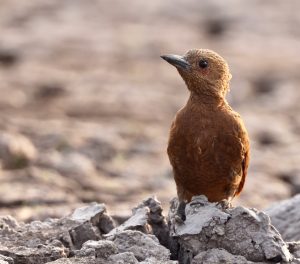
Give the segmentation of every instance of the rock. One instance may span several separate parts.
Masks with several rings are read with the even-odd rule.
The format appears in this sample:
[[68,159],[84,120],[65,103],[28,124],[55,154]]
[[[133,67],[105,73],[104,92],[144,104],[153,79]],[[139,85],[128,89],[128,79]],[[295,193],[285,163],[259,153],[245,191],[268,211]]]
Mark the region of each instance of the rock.
[[4,216],[0,218],[0,225],[2,230],[7,230],[8,232],[13,230],[18,227],[19,227],[19,225],[17,221],[11,216]]
[[14,264],[14,262],[12,258],[2,255],[0,255],[0,264]]
[[91,222],[94,226],[97,226],[102,233],[105,234],[111,231],[115,226],[114,220],[107,214],[106,209],[104,204],[91,203],[91,204],[85,207],[79,208],[75,210],[71,216],[71,219],[76,221],[83,222],[87,221]]
[[117,234],[122,232],[126,230],[137,230],[142,232],[146,234],[150,234],[152,232],[151,227],[148,223],[149,215],[150,211],[148,207],[142,207],[140,208],[136,208],[133,210],[133,214],[129,219],[119,226],[109,232],[108,236]]
[[35,160],[37,154],[37,150],[28,138],[20,134],[10,134],[2,132],[0,134],[0,158],[2,162],[3,169],[17,169],[25,167],[30,163]]
[[60,241],[56,241],[52,238],[53,233],[46,233],[50,229],[48,223],[33,222],[27,225],[19,224],[11,217],[2,217],[0,220],[1,225],[0,234],[1,239],[0,250],[0,254],[4,255],[13,259],[15,263],[42,263],[67,256],[69,251]]
[[[109,231],[112,227],[111,218],[107,215],[105,205],[94,203],[92,204],[75,210],[72,215],[59,219],[49,219],[43,222],[35,221],[28,224],[18,223],[11,217],[4,217],[0,218],[0,235],[1,239],[0,248],[0,254],[13,258],[16,263],[21,260],[25,263],[42,263],[69,256],[70,252],[78,250],[85,244],[81,253],[86,256],[89,248],[92,252],[91,255],[96,256],[103,254],[106,256],[105,250],[110,247],[106,245],[111,245],[111,241],[101,242],[94,241],[84,244],[88,240],[97,240],[101,239],[103,230]],[[117,252],[110,249],[115,253]]]
[[127,230],[122,232],[114,234],[106,239],[114,242],[120,252],[132,252],[138,261],[143,261],[151,257],[156,259],[160,261],[166,261],[170,260],[170,251],[161,245],[160,246],[158,239],[153,235],[147,235],[143,233],[138,231]]
[[240,256],[236,256],[231,254],[224,249],[220,249],[214,248],[216,249],[210,249],[206,251],[200,253],[194,257],[191,263],[192,264],[204,264],[208,263],[211,264],[228,263],[241,264],[254,264],[264,263],[262,262],[257,262],[247,261],[246,257]]
[[272,206],[265,211],[270,217],[273,225],[276,227],[282,236],[286,241],[300,241],[300,232],[295,231],[300,229],[300,194],[290,199],[282,201]]
[[277,231],[270,223],[269,217],[264,213],[253,209],[249,209],[242,207],[223,209],[215,203],[208,203],[206,196],[196,196],[186,207],[186,221],[182,224],[175,221],[175,215],[177,211],[178,203],[177,199],[173,200],[169,213],[170,235],[178,239],[179,247],[179,263],[190,263],[195,256],[202,252],[215,248],[224,249],[233,255],[244,257],[246,260],[256,262],[273,261],[291,261],[291,256],[286,245]]
[[158,239],[161,244],[166,247],[168,246],[169,238],[169,230],[166,219],[162,213],[163,210],[161,204],[156,198],[157,197],[151,197],[149,198],[144,200],[137,208],[149,207],[148,222],[148,224],[151,226],[152,232]]
[[137,264],[139,263],[132,253],[130,252],[123,252],[125,253],[114,254],[116,255],[111,255],[108,259],[104,259],[91,257],[82,257],[62,258],[52,262],[47,262],[50,264],[101,264]]
[[101,234],[98,229],[94,226],[93,226],[91,222],[84,222],[70,229],[69,230],[69,234],[71,238],[72,243],[71,248],[79,249],[82,247],[83,243],[89,240],[98,240],[101,238]]
[[115,223],[112,217],[110,216],[105,212],[104,211],[99,220],[97,226],[101,232],[102,234],[106,234],[110,232],[114,227],[115,229]]
[[106,234],[107,233],[114,228],[114,223],[112,218],[107,215],[106,209],[104,204],[91,203],[90,205],[77,209],[73,213],[69,219],[77,223],[76,227],[69,229],[69,233],[75,249],[80,249],[83,243],[89,240],[99,240],[102,234]]
[[67,256],[67,252],[65,252],[65,248],[63,247],[58,247],[54,245],[48,244],[49,245],[44,245],[40,244],[39,246],[35,247],[17,246],[17,242],[16,245],[11,247],[7,247],[2,245],[0,245],[0,254],[7,256],[13,259],[14,263],[34,264],[41,263],[45,263],[53,260],[56,259],[62,258]]
[[299,258],[300,261],[300,241],[296,242],[287,242],[288,248],[291,253],[292,253],[295,258]]
[[43,223],[36,221],[29,224],[17,224],[15,220],[6,217],[2,217],[0,222],[6,224],[1,225],[0,234],[1,239],[0,250],[0,254],[4,255],[13,259],[14,263],[45,263],[60,258],[65,257],[69,254],[69,250],[59,241],[55,239],[54,235],[58,235],[61,230],[57,230],[57,226],[51,226],[51,222],[47,222]]
[[106,259],[110,256],[118,253],[118,250],[113,242],[109,241],[102,240],[96,241],[88,240],[90,241],[85,242],[80,250],[81,251],[78,251],[76,255],[79,256],[93,256],[96,258],[102,258]]
[[139,263],[132,252],[123,252],[125,253],[121,253],[114,255],[110,256],[107,260],[111,262],[111,264],[135,264]]
[[[93,258],[88,257],[84,258],[79,258],[73,257],[75,258],[61,258],[57,260],[49,262],[46,263],[51,264],[49,263],[54,264],[99,264],[101,263],[99,262],[95,262],[97,261]],[[101,264],[104,264],[103,261]]]
[[152,197],[144,200],[143,202],[133,209],[133,215],[126,221],[118,227],[111,231],[108,235],[113,235],[121,232],[127,230],[135,230],[140,231],[146,234],[154,234],[159,240],[162,245],[167,246],[169,238],[169,232],[166,220],[162,213],[162,208],[161,203],[154,197],[153,199]]
[[[178,199],[173,199],[168,218],[169,226],[166,226],[166,221],[163,215],[160,203],[154,198],[146,199],[133,210],[133,216],[119,228],[111,229],[114,223],[106,211],[105,205],[94,203],[77,209],[69,216],[59,219],[49,219],[43,222],[35,221],[28,224],[19,223],[12,217],[0,217],[0,263],[11,264],[17,263],[28,264],[38,264],[42,263],[65,264],[168,264],[232,263],[243,264],[290,262],[294,264],[300,263],[300,242],[290,242],[286,244],[276,230],[270,223],[269,217],[265,214],[254,209],[248,209],[243,207],[229,208],[223,208],[221,204],[209,203],[205,196],[193,197],[191,202],[186,205],[186,219],[183,224],[175,221],[178,203]],[[174,260],[170,260],[171,251],[162,245],[157,237],[166,243],[173,252],[172,256]],[[106,235],[105,230],[111,231]],[[171,243],[167,243],[169,238]],[[138,229],[131,230],[126,228]]]
[[[186,210],[189,210],[190,214],[186,219],[183,225],[179,225],[175,224],[174,227],[174,232],[171,228],[171,235],[175,236],[190,235],[195,235],[200,233],[203,229],[211,224],[212,219],[216,219],[218,222],[218,224],[225,224],[230,216],[229,214],[224,212],[217,207],[212,203],[207,202],[206,197],[201,197],[197,201],[197,198],[193,199],[191,203],[187,205]],[[178,210],[174,207],[174,212],[171,207],[171,217],[172,219],[177,211]],[[225,229],[217,228],[217,233],[223,234]],[[176,197],[171,206],[177,206],[177,201]],[[199,207],[195,209],[192,207],[195,205],[199,205]],[[194,211],[198,213],[194,213]],[[201,217],[198,216],[201,215]]]
[[154,258],[150,258],[146,260],[138,263],[143,264],[178,264],[178,261],[171,261],[173,260],[165,261],[161,261]]

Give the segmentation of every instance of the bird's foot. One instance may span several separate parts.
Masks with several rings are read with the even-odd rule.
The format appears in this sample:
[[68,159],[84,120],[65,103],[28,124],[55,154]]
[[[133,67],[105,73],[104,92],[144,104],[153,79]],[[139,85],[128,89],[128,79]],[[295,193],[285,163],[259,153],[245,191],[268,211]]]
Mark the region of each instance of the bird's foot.
[[185,209],[186,205],[187,204],[183,201],[182,200],[179,204],[175,217],[175,221],[179,224],[183,224],[186,219]]
[[192,199],[190,203],[190,206],[196,206],[194,205],[201,206],[205,206],[208,202],[208,200],[206,196],[202,195],[198,196],[196,196],[192,197]]
[[223,209],[228,209],[233,207],[231,203],[232,202],[226,199],[224,199],[219,202],[217,202],[217,207],[219,207]]

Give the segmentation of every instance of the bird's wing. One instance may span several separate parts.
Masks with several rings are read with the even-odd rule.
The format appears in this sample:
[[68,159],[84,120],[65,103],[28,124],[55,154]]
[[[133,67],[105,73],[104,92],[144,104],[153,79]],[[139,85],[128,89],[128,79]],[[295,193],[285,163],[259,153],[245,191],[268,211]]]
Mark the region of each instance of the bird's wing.
[[[238,195],[241,191],[243,187],[247,173],[247,170],[249,162],[249,142],[247,133],[242,122],[237,122],[233,121],[232,123],[228,122],[228,125],[223,130],[203,131],[199,134],[199,139],[194,145],[189,144],[190,148],[194,148],[188,150],[189,153],[193,153],[192,162],[190,159],[190,162],[196,165],[193,170],[199,173],[199,175],[206,175],[207,180],[215,181],[215,184],[221,186],[220,181],[229,187],[227,188],[232,191],[233,196]],[[196,191],[198,184],[192,187]],[[200,148],[202,152],[197,151]],[[201,181],[203,181],[203,177],[201,177]],[[197,179],[194,180],[197,184]]]
[[244,186],[245,181],[247,174],[247,172],[249,164],[250,156],[249,145],[248,143],[247,148],[248,148],[244,155],[244,158],[242,164],[242,178],[237,191],[236,190],[235,196],[238,196],[241,192]]

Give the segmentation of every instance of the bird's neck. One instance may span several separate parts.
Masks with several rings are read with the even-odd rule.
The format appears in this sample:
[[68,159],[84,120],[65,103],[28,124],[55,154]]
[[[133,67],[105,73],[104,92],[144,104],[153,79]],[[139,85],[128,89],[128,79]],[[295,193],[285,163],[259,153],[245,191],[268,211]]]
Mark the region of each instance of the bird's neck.
[[227,102],[225,98],[223,96],[214,94],[206,94],[198,93],[191,91],[190,96],[188,102],[189,103],[191,104],[213,106],[218,106],[222,104],[227,104]]

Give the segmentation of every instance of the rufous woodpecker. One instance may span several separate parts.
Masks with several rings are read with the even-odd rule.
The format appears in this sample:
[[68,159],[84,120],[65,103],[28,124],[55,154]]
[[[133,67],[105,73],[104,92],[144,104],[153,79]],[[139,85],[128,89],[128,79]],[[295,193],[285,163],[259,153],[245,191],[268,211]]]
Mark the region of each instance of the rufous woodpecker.
[[191,94],[185,106],[178,111],[171,126],[167,151],[173,170],[179,201],[185,203],[191,201],[192,196],[205,195],[210,202],[220,202],[225,199],[229,202],[242,191],[245,181],[249,160],[249,140],[247,132],[240,115],[231,108],[225,98],[229,88],[229,82],[231,78],[228,65],[222,57],[213,51],[205,49],[191,49],[184,56],[172,55],[164,55],[160,57],[176,67]]

